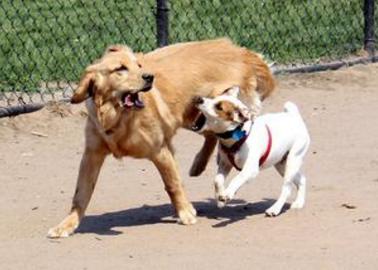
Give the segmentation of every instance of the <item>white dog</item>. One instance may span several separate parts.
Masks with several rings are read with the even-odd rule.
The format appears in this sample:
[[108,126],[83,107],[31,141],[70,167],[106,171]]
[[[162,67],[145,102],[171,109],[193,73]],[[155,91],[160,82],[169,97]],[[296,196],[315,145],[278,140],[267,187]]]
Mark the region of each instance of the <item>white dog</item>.
[[[275,216],[280,213],[292,190],[293,184],[297,187],[297,196],[290,208],[303,208],[305,201],[305,193],[306,179],[301,170],[304,157],[309,147],[310,139],[308,132],[296,105],[288,101],[284,106],[284,112],[264,115],[251,120],[249,108],[238,99],[239,87],[232,87],[223,94],[213,99],[199,97],[195,99],[196,106],[203,112],[207,119],[205,129],[213,131],[219,139],[218,170],[215,180],[215,194],[219,208],[233,198],[238,189],[247,181],[256,177],[260,169],[264,169],[273,165],[284,179],[282,190],[279,199],[265,212],[269,216]],[[241,170],[239,174],[231,180],[227,188],[224,187],[224,182],[232,167]]]

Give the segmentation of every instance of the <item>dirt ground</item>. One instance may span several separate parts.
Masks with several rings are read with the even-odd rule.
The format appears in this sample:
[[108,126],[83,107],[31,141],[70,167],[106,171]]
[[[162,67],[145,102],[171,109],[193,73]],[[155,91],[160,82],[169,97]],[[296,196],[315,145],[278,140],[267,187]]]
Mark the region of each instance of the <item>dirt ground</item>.
[[11,119],[0,119],[0,269],[378,269],[378,64],[366,66],[359,66],[332,72],[279,77],[279,91],[265,103],[265,111],[281,111],[285,100],[294,101],[300,108],[311,134],[312,144],[304,166],[308,181],[308,195],[306,207],[300,211],[288,210],[276,218],[265,218],[264,212],[278,196],[283,181],[273,169],[264,170],[256,180],[244,186],[232,203],[224,209],[217,209],[213,200],[213,182],[216,161],[212,160],[206,172],[200,178],[189,178],[188,171],[192,160],[202,141],[201,137],[188,131],[180,131],[175,140],[177,155],[187,192],[199,213],[198,224],[191,226],[178,225],[157,171],[148,160],[135,160],[128,158],[118,161],[111,157],[107,159],[85,218],[76,234],[66,239],[52,240],[45,238],[49,227],[57,224],[68,212],[75,185],[78,167],[83,147],[84,108],[80,106],[52,108]]

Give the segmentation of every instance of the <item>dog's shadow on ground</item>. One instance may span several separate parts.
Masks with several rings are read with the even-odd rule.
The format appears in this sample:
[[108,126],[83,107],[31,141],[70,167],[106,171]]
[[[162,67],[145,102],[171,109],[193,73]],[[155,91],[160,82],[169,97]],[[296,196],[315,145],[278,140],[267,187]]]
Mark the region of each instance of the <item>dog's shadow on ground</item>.
[[[247,217],[255,215],[265,214],[265,210],[275,203],[276,200],[268,198],[265,198],[260,201],[252,203],[248,203],[243,200],[233,200],[229,203],[225,207],[220,209],[216,207],[216,203],[214,199],[208,199],[208,202],[202,202],[200,207],[195,202],[194,204],[198,212],[198,216],[218,220],[219,222],[211,226],[217,228],[224,227],[231,224],[247,218]],[[285,204],[282,210],[281,214],[285,212],[289,209],[290,204]]]
[[[164,204],[155,206],[145,205],[140,207],[97,215],[86,216],[82,221],[76,233],[94,233],[102,235],[115,235],[123,233],[116,230],[115,227],[126,227],[168,223],[176,223],[177,219],[173,217],[174,211],[171,204]],[[225,208],[218,209],[214,200],[209,198],[207,201],[193,202],[194,207],[197,209],[198,217],[220,221],[213,225],[214,228],[224,227],[244,219],[250,216],[263,214],[276,200],[266,198],[258,202],[248,203],[242,200],[232,200]],[[290,207],[286,203],[281,213],[283,213]]]

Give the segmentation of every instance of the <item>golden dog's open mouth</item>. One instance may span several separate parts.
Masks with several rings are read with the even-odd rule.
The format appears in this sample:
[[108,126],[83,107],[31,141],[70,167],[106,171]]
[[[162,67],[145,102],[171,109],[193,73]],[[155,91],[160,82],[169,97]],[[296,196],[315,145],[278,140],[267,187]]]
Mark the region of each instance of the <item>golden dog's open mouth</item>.
[[135,93],[126,93],[122,95],[122,105],[127,108],[134,108],[132,107],[140,108],[144,108],[144,103],[141,98],[139,94],[139,92]]
[[127,92],[122,94],[121,99],[123,107],[128,108],[134,108],[132,107],[139,108],[144,108],[144,103],[140,95],[140,92],[145,92],[151,90],[152,86],[152,83],[148,83],[141,89],[138,92],[134,93]]

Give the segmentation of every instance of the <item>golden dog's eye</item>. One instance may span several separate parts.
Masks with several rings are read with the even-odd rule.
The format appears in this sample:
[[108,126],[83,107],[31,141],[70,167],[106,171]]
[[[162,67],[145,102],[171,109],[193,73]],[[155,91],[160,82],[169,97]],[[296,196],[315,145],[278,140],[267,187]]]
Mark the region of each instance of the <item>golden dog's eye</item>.
[[113,70],[114,72],[127,71],[128,71],[128,68],[125,66],[123,65]]
[[138,67],[141,68],[142,68],[142,65],[139,63],[137,63]]

